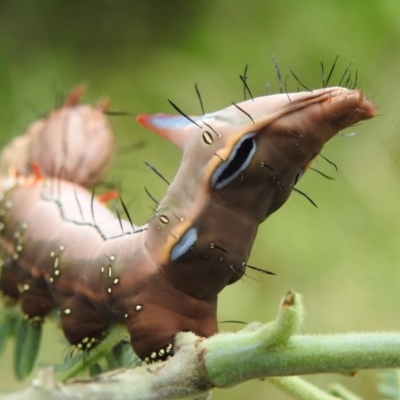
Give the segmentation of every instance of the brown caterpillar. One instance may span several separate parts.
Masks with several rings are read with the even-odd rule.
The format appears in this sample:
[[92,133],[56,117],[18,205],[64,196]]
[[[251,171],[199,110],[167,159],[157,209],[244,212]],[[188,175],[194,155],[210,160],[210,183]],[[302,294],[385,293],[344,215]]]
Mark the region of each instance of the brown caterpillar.
[[[175,178],[146,226],[138,228],[116,217],[79,184],[55,177],[45,169],[47,177],[27,176],[8,177],[7,184],[3,184],[0,208],[0,244],[3,266],[0,287],[5,295],[20,299],[23,312],[32,320],[39,321],[54,307],[59,307],[63,332],[70,342],[86,350],[101,339],[106,328],[111,323],[124,322],[129,332],[133,349],[142,360],[153,361],[166,359],[173,351],[173,336],[180,331],[192,331],[201,336],[209,336],[217,332],[216,310],[218,293],[227,285],[233,283],[242,277],[259,224],[285,203],[296,183],[326,142],[342,129],[376,114],[375,106],[358,90],[333,87],[313,91],[260,97],[199,117],[157,115],[142,115],[137,120],[184,150],[183,157]],[[88,155],[79,162],[90,165],[91,160]],[[25,157],[23,167],[37,158]],[[93,182],[91,177],[78,182]],[[70,177],[63,171],[62,178]]]

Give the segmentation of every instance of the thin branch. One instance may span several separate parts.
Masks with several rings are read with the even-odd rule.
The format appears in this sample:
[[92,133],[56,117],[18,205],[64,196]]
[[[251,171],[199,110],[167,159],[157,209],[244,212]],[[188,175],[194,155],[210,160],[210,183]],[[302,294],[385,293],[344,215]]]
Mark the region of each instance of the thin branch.
[[300,377],[293,376],[289,377],[271,378],[271,382],[284,391],[294,396],[294,398],[301,400],[338,400],[338,397],[333,396],[327,393],[313,385],[309,383]]
[[89,398],[95,400],[113,399],[118,400],[144,400],[193,398],[205,400],[213,387],[229,387],[251,379],[272,377],[274,384],[289,392],[298,395],[309,392],[315,395],[302,398],[326,400],[331,398],[328,394],[293,376],[320,373],[337,373],[351,375],[363,369],[400,368],[400,332],[392,333],[355,333],[331,335],[293,335],[300,327],[303,317],[303,308],[300,296],[289,292],[281,303],[276,320],[267,324],[253,323],[237,333],[222,333],[207,339],[200,338],[190,332],[177,334],[175,340],[175,355],[168,361],[130,369],[119,369],[88,379],[81,379],[64,385],[55,381],[51,368],[41,370],[28,389],[14,393],[0,395],[0,400],[21,400],[76,399]]

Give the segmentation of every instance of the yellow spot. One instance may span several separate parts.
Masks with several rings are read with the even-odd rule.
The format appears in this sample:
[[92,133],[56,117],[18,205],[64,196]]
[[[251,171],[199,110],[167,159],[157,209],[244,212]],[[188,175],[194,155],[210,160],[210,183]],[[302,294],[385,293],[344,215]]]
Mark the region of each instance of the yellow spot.
[[162,214],[159,218],[160,220],[163,224],[167,224],[169,222],[169,218],[167,216],[163,215]]
[[207,145],[211,145],[213,142],[213,138],[210,132],[206,131],[205,130],[202,134],[202,136],[204,143],[209,144]]

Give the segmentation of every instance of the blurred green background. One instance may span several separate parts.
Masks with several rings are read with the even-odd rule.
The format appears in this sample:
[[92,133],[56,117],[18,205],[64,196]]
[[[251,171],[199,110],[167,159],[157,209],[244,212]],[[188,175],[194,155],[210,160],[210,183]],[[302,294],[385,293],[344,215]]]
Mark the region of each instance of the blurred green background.
[[[339,173],[321,159],[317,167],[337,180],[329,181],[309,171],[299,185],[318,205],[318,210],[294,193],[287,204],[261,227],[249,263],[278,273],[274,278],[250,271],[249,276],[223,291],[220,297],[219,320],[266,321],[273,319],[281,296],[289,289],[303,293],[307,314],[303,332],[314,333],[379,330],[400,330],[400,183],[400,114],[398,110],[400,87],[400,3],[396,0],[367,1],[363,0],[261,0],[145,1],[113,0],[0,0],[0,141],[2,146],[13,137],[21,134],[30,122],[52,109],[59,94],[68,92],[75,84],[84,83],[89,86],[84,100],[92,102],[104,95],[111,97],[111,109],[135,113],[174,112],[166,100],[171,99],[189,114],[199,114],[201,110],[193,87],[197,81],[207,110],[211,112],[243,99],[243,90],[239,76],[249,61],[249,83],[254,96],[263,95],[268,81],[272,92],[279,91],[271,55],[276,56],[286,77],[289,64],[308,87],[321,87],[320,57],[328,69],[337,54],[341,56],[331,84],[336,84],[348,63],[354,59],[360,86],[378,105],[380,116],[348,131],[359,133],[351,137],[337,137],[328,144],[323,154],[338,165]],[[161,198],[167,187],[142,165],[144,159],[158,168],[169,179],[173,178],[180,159],[179,151],[137,125],[133,117],[112,117],[119,148],[146,139],[146,148],[117,157],[108,178],[121,184],[135,222],[144,223],[150,214],[150,202],[143,190],[144,183],[157,198]],[[227,390],[215,390],[213,399],[290,399],[267,381],[250,382]],[[378,374],[374,372],[361,372],[351,379],[329,374],[307,378],[324,389],[332,382],[340,381],[367,399],[377,399],[376,385]],[[49,322],[40,355],[42,363],[60,362],[65,354],[61,331]],[[0,359],[0,386],[2,390],[13,390],[18,386],[12,375],[12,347]],[[288,81],[288,90],[297,91],[297,85],[291,77]],[[221,329],[237,329],[241,327],[222,324]]]

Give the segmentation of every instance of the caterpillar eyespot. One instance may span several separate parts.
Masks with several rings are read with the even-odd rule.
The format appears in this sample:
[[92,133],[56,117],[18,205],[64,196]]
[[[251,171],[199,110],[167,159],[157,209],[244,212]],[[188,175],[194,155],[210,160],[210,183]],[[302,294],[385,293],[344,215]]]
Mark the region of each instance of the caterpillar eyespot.
[[223,159],[223,161],[215,171],[211,179],[211,185],[217,189],[220,189],[227,185],[235,179],[245,170],[246,170],[252,159],[256,151],[256,143],[254,139],[255,133],[251,132],[243,136],[234,146],[228,159]]
[[[0,242],[2,270],[0,288],[4,295],[20,301],[22,310],[29,320],[38,323],[55,307],[59,308],[62,329],[69,342],[81,349],[89,349],[102,340],[107,327],[114,323],[124,323],[130,335],[132,347],[140,359],[149,362],[168,359],[173,353],[173,337],[178,332],[188,330],[206,338],[217,332],[216,308],[219,291],[243,277],[259,223],[283,205],[291,193],[293,185],[329,140],[340,130],[376,114],[375,106],[360,90],[333,87],[297,93],[271,95],[252,99],[200,117],[188,117],[174,106],[181,116],[169,116],[162,114],[138,116],[138,122],[172,142],[183,151],[183,160],[164,198],[158,203],[147,225],[139,228],[111,212],[84,187],[98,182],[113,152],[111,133],[101,110],[76,105],[80,94],[74,91],[61,108],[33,125],[24,136],[16,139],[3,151],[0,161]],[[79,120],[79,129],[62,129],[66,113],[69,120]],[[42,176],[32,176],[30,169],[33,162],[37,163]]]

